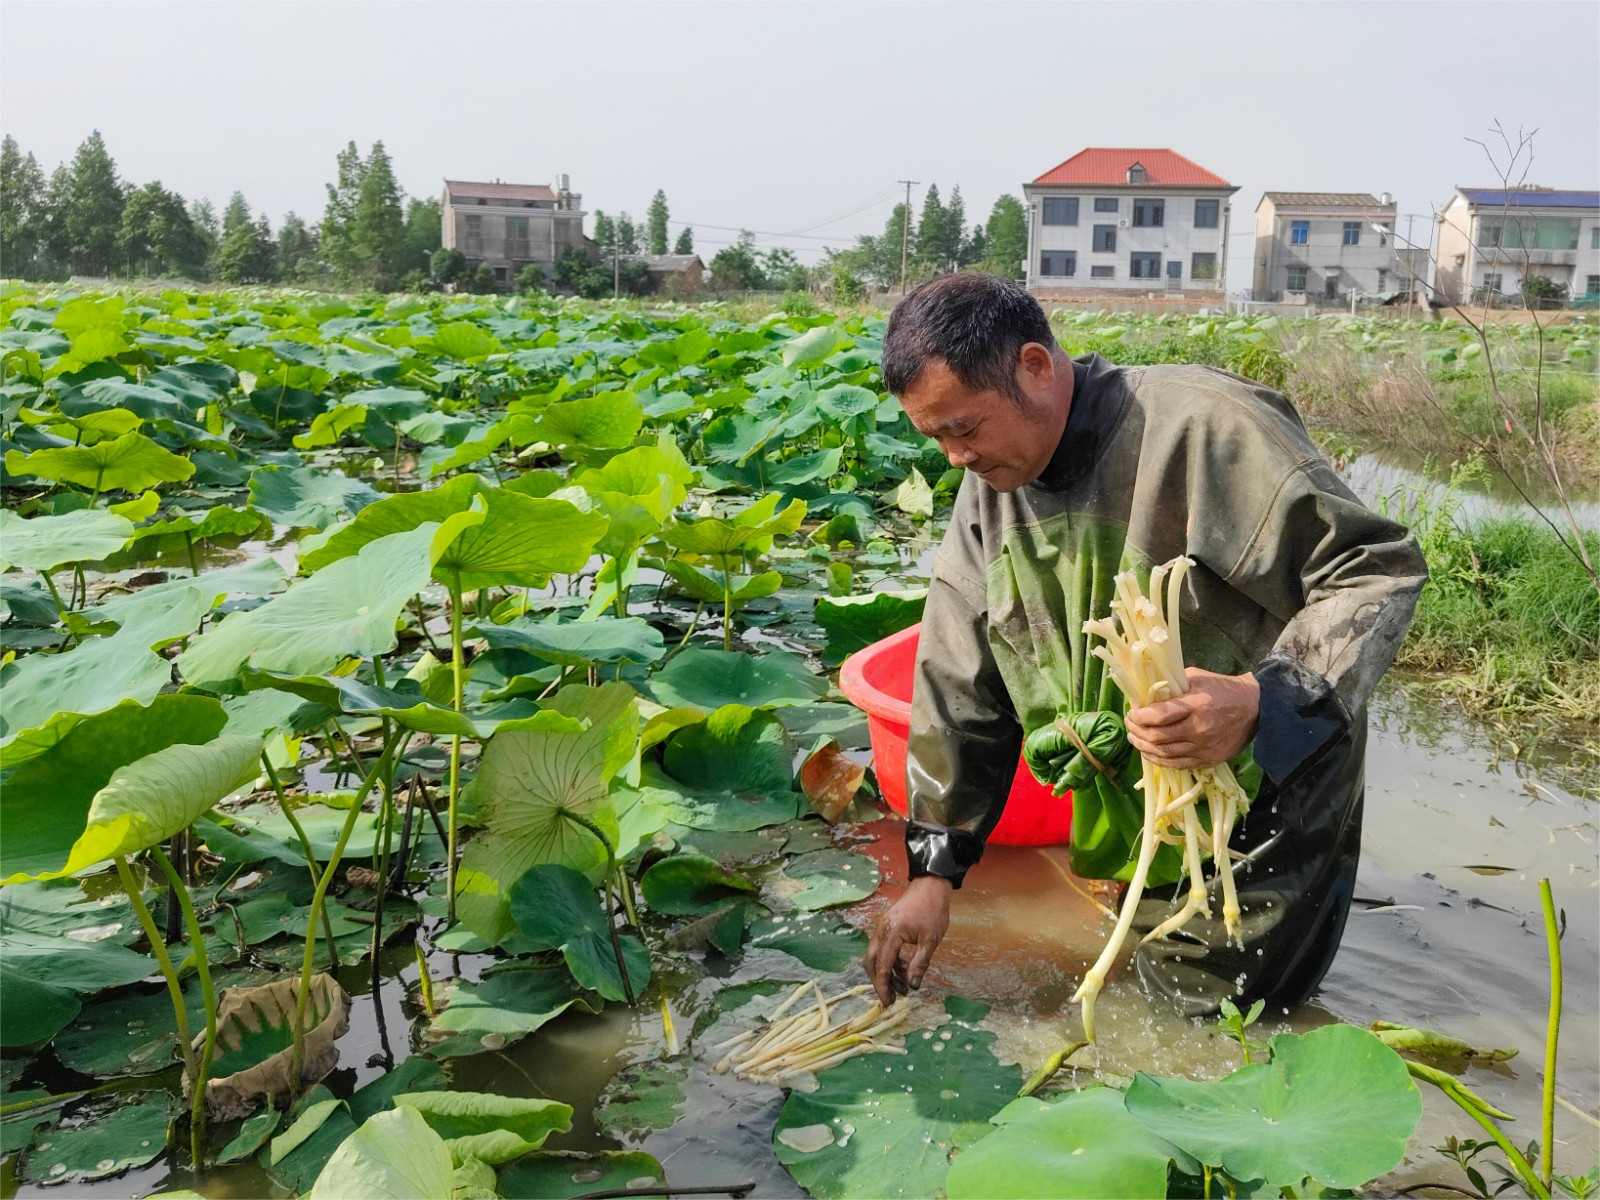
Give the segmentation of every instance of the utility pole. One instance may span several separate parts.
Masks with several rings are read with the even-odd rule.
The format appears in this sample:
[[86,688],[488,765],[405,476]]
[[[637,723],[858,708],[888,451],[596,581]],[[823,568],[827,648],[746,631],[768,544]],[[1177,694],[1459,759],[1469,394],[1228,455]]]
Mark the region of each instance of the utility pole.
[[899,180],[906,188],[906,198],[903,211],[902,261],[900,279],[901,296],[906,295],[906,284],[909,230],[909,224],[911,187],[920,181]]

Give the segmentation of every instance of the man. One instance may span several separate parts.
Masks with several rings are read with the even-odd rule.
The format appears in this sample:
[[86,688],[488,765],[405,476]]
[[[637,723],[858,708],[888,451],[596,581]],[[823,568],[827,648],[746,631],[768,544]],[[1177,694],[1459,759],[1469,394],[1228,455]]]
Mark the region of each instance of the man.
[[[1316,450],[1288,402],[1257,383],[1214,369],[1189,366],[1115,367],[1095,354],[1072,360],[1058,346],[1041,307],[1015,282],[961,272],[918,287],[892,313],[883,348],[883,377],[911,419],[965,474],[935,565],[919,643],[908,754],[908,889],[878,922],[865,965],[882,1001],[919,985],[948,926],[951,897],[999,818],[1020,751],[1044,781],[1073,791],[1072,863],[1080,875],[1127,879],[1140,834],[1139,755],[1178,769],[1230,761],[1255,802],[1233,838],[1243,915],[1240,945],[1227,942],[1219,919],[1199,919],[1139,950],[1140,980],[1193,1016],[1214,1011],[1227,996],[1297,1004],[1322,980],[1340,940],[1357,871],[1367,699],[1402,640],[1427,569],[1409,532],[1363,507]],[[1181,625],[1190,689],[1184,696],[1129,712],[1080,626],[1108,613],[1116,572],[1148,570],[1182,554],[1194,560],[1182,590]],[[1169,888],[1141,903],[1134,928],[1152,929],[1171,909]],[[1152,882],[1175,884],[1182,862],[1165,847]],[[1067,717],[1078,737],[1058,733],[1056,718]]]

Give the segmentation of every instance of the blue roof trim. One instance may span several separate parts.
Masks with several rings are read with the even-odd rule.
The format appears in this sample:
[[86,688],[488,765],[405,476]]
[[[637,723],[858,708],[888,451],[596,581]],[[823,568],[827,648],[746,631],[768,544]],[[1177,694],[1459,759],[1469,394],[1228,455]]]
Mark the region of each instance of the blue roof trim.
[[1516,208],[1600,208],[1600,191],[1525,191],[1494,189],[1460,188],[1461,193],[1473,205],[1503,207],[1508,203]]

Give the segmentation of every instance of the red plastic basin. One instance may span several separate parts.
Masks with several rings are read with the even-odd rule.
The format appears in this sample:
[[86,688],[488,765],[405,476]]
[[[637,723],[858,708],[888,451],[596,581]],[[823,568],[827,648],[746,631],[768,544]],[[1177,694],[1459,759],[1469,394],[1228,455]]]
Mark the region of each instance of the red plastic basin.
[[[841,667],[839,685],[845,696],[867,714],[876,776],[883,795],[895,812],[907,815],[906,765],[915,661],[920,631],[918,624],[881,640],[849,657]],[[999,844],[1022,845],[1064,844],[1070,840],[1072,807],[1070,791],[1059,798],[1038,782],[1020,759],[1002,816],[989,840]]]

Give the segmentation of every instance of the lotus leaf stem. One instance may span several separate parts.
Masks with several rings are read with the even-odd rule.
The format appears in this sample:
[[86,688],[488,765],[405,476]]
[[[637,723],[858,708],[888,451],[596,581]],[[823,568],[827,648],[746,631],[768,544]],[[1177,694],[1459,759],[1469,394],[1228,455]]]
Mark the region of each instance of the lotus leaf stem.
[[37,1096],[0,1105],[0,1118],[77,1099],[113,1093],[128,1089],[129,1081],[125,1079],[117,1079],[88,1088],[74,1090],[63,1093]]
[[[263,750],[261,760],[266,773],[274,789],[282,812],[296,835],[306,860],[314,889],[320,881],[320,871],[310,839],[296,816],[267,753]],[[323,917],[324,935],[327,945],[331,971],[337,971],[340,965],[329,915],[324,908]]]
[[[448,829],[446,863],[447,885],[447,919],[453,925],[456,919],[457,852],[458,848],[458,805],[460,781],[461,734],[452,734],[447,811]],[[453,708],[458,714],[464,711],[465,663],[461,627],[461,610],[463,602],[460,574],[458,569],[449,584],[451,650],[452,654]]]
[[646,1187],[605,1190],[579,1194],[573,1200],[622,1200],[627,1197],[646,1196],[709,1195],[727,1195],[740,1200],[756,1187],[756,1180],[743,1183],[726,1185],[701,1185],[693,1186],[661,1185]]
[[1073,1042],[1051,1054],[1024,1084],[1017,1094],[1019,1098],[1032,1095],[1050,1079],[1059,1072],[1071,1056],[1088,1045],[1087,1041],[1080,1041]]
[[1454,1077],[1435,1068],[1409,1060],[1403,1060],[1410,1074],[1415,1078],[1433,1084],[1483,1128],[1494,1140],[1531,1195],[1540,1200],[1550,1200],[1550,1190],[1542,1184],[1527,1160],[1505,1136],[1491,1118],[1512,1119],[1509,1115],[1489,1104]]
[[191,944],[191,958],[195,964],[203,998],[206,1026],[202,1049],[195,1073],[191,1077],[192,1096],[191,1117],[191,1156],[196,1169],[204,1169],[207,1085],[217,1037],[217,997],[213,984],[204,937],[190,894],[178,872],[158,846],[152,846],[150,851],[158,866],[167,877],[173,894],[177,896]]
[[1542,1132],[1539,1177],[1547,1191],[1551,1187],[1553,1167],[1555,1085],[1557,1072],[1557,1053],[1563,996],[1563,971],[1560,934],[1550,880],[1542,877],[1539,882],[1550,965],[1550,1002],[1548,1015],[1542,1102]]
[[426,1014],[431,1020],[436,1014],[437,1010],[434,1002],[431,976],[419,937],[414,944],[417,964],[419,971],[419,985]]

